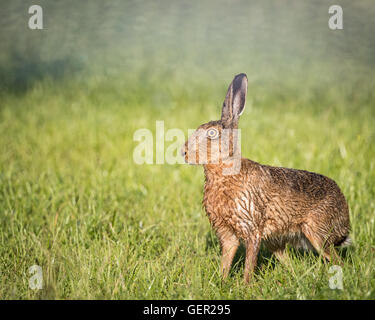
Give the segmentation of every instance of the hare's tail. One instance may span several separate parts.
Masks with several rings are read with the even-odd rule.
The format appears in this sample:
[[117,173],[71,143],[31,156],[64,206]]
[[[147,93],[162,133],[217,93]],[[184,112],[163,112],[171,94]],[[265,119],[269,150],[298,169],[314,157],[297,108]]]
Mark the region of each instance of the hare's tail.
[[349,236],[348,234],[347,236],[346,236],[342,239],[336,243],[335,242],[335,246],[340,247],[348,247],[352,245],[352,240]]

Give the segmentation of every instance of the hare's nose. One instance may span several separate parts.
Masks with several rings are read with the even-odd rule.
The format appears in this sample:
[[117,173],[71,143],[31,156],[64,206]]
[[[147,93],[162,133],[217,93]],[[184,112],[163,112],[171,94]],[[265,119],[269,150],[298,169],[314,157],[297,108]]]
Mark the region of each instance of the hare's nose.
[[185,150],[185,144],[181,149],[181,155],[184,157],[186,154],[186,150],[185,152],[186,148]]

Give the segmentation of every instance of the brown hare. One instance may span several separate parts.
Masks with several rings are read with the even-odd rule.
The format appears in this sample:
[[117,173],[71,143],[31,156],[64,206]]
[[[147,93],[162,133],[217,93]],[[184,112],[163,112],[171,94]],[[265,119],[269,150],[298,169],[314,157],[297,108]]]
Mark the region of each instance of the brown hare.
[[287,243],[295,248],[314,249],[328,260],[339,259],[333,247],[350,244],[349,233],[350,227],[348,206],[344,196],[335,182],[328,177],[307,171],[263,165],[241,157],[240,152],[238,128],[238,120],[244,109],[247,90],[247,78],[245,74],[238,74],[233,80],[228,89],[222,108],[221,120],[204,123],[191,135],[182,148],[182,155],[189,164],[204,164],[205,182],[203,204],[211,224],[219,239],[222,248],[221,269],[225,279],[228,274],[236,251],[242,239],[246,249],[244,280],[248,282],[256,265],[261,242],[282,262],[288,262],[285,250]]

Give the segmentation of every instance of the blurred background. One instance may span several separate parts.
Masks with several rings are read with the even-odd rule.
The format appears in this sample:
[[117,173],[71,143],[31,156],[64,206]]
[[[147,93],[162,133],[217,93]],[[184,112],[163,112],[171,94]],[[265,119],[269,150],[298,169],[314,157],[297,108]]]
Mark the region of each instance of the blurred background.
[[[296,298],[296,285],[306,298],[366,298],[375,296],[374,254],[375,140],[375,7],[373,1],[277,0],[124,1],[13,0],[0,3],[0,253],[0,296],[8,298],[58,297],[65,298]],[[185,165],[135,165],[132,156],[135,145],[133,134],[137,129],[146,128],[155,132],[155,120],[165,120],[165,129],[178,128],[185,130],[220,117],[221,107],[227,88],[234,75],[243,72],[249,76],[249,87],[246,108],[240,122],[243,156],[262,163],[319,172],[336,180],[349,201],[352,221],[352,238],[358,247],[351,266],[345,269],[345,291],[326,290],[327,282],[321,272],[302,259],[295,264],[294,275],[277,266],[249,291],[241,282],[242,268],[235,269],[236,284],[223,286],[216,275],[220,250],[201,206],[203,179],[203,169]],[[42,265],[45,275],[46,290],[36,293],[27,288],[27,269],[34,264]],[[330,30],[328,25],[330,5],[342,5],[344,30]],[[28,29],[29,6],[39,4],[43,10],[43,30]],[[306,269],[316,273],[315,278],[305,276]]]
[[[271,77],[293,78],[297,73],[307,82],[312,76],[312,70],[327,70],[319,75],[325,80],[328,73],[334,72],[336,81],[353,73],[362,73],[374,68],[374,8],[370,0],[358,1],[337,1],[331,4],[324,0],[304,1],[289,0],[283,1],[240,1],[236,0],[202,1],[114,1],[38,1],[44,12],[44,30],[28,30],[28,8],[35,2],[17,0],[2,4],[0,36],[1,42],[0,71],[2,89],[21,91],[29,89],[36,82],[49,77],[56,80],[87,70],[103,75],[120,75],[134,81],[144,81],[143,86],[157,82],[159,86],[166,83],[182,85],[186,82],[203,82],[201,76],[208,82],[228,82],[235,72],[246,71],[253,81],[271,81]],[[342,5],[344,13],[344,30],[333,31],[328,28],[328,8],[333,4]]]

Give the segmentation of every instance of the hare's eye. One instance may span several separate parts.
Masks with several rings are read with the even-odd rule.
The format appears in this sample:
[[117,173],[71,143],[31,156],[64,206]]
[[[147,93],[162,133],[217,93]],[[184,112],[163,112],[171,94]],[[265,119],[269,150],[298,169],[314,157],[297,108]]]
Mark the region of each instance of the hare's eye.
[[212,129],[208,129],[206,133],[208,138],[212,139],[216,139],[219,135],[219,133],[217,129],[211,128]]

